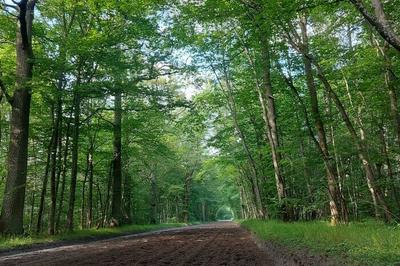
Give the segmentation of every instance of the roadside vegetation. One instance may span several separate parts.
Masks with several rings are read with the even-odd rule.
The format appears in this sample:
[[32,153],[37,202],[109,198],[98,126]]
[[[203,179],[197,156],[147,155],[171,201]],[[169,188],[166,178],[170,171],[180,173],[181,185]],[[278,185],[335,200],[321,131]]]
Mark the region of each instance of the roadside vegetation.
[[275,242],[294,249],[307,249],[313,252],[325,254],[331,257],[335,257],[346,262],[351,265],[398,265],[400,262],[400,227],[386,225],[375,221],[359,222],[351,223],[348,225],[342,225],[332,226],[328,223],[323,221],[286,223],[274,220],[274,221],[249,220],[240,222],[242,226],[257,235],[260,239]]
[[170,228],[178,227],[182,227],[186,225],[182,223],[172,223],[170,224],[144,225],[127,225],[119,227],[109,228],[90,229],[76,230],[72,232],[66,232],[55,235],[44,234],[33,236],[14,236],[4,237],[4,236],[0,238],[0,252],[3,251],[15,248],[28,248],[33,245],[40,244],[48,244],[55,243],[63,241],[80,241],[102,239],[124,235],[131,234],[153,231]]

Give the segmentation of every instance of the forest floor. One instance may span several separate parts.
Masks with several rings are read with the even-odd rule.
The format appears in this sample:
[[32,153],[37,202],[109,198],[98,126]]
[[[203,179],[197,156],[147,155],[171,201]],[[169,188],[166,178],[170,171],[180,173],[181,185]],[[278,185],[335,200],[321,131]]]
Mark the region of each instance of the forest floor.
[[316,256],[295,257],[276,250],[275,246],[261,244],[260,248],[250,233],[235,223],[227,222],[216,223],[179,228],[119,237],[111,239],[56,247],[49,247],[39,250],[8,255],[0,255],[0,265],[330,265],[326,258]]

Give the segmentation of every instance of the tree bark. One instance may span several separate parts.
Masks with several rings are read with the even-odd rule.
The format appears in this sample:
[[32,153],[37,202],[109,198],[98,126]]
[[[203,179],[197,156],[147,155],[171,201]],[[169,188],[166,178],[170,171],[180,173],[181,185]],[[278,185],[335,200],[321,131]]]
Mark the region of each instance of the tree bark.
[[125,222],[125,223],[129,224],[132,223],[132,200],[131,177],[130,175],[126,173],[124,177],[124,191],[123,196],[124,202]]
[[52,134],[50,142],[47,153],[47,157],[45,169],[45,174],[44,172],[42,187],[40,200],[38,213],[36,229],[36,233],[39,234],[42,230],[42,224],[44,208],[46,194],[47,192],[47,188],[49,172],[50,168],[51,152],[51,148],[54,141],[54,134]]
[[80,225],[81,229],[84,229],[86,224],[85,223],[85,205],[86,189],[86,185],[88,178],[89,173],[89,169],[90,147],[88,151],[87,150],[86,163],[86,168],[84,178],[82,182],[82,187],[81,202],[81,206]]
[[151,193],[150,198],[151,196],[150,203],[150,213],[150,224],[157,224],[158,222],[158,194],[157,179],[156,175],[152,172],[150,177]]
[[110,195],[112,187],[113,175],[113,168],[114,164],[113,161],[111,161],[109,171],[107,186],[107,191],[104,205],[103,214],[102,224],[104,225],[107,221],[109,213],[110,201]]
[[[286,197],[286,192],[283,175],[281,169],[281,155],[279,151],[279,139],[276,121],[276,109],[272,91],[272,84],[270,76],[271,67],[270,60],[270,54],[268,40],[266,36],[263,33],[260,39],[262,44],[263,68],[263,85],[259,80],[254,60],[252,59],[248,48],[242,39],[238,36],[244,49],[247,59],[253,70],[253,76],[256,86],[263,117],[265,130],[265,134],[269,142],[271,149],[271,155],[273,163],[278,198],[281,203]],[[284,219],[288,219],[288,213],[290,212],[285,203],[281,207],[281,214]]]
[[94,149],[93,143],[93,139],[91,142],[89,154],[88,163],[89,170],[88,191],[88,204],[87,208],[88,208],[87,220],[87,224],[89,228],[91,228],[93,224],[93,174],[94,168],[93,159],[94,153],[93,149]]
[[398,80],[393,70],[392,62],[386,52],[387,48],[383,47],[385,48],[379,48],[381,51],[385,61],[385,82],[388,90],[390,101],[390,107],[391,115],[395,131],[397,143],[398,147],[400,148],[400,115],[398,107],[398,92],[396,84],[397,84]]
[[183,211],[183,221],[184,223],[188,223],[189,222],[190,202],[190,197],[192,178],[194,173],[194,169],[191,170],[186,174],[184,182],[184,197],[183,204],[184,202]]
[[60,228],[61,216],[63,209],[64,198],[66,181],[66,174],[67,168],[68,156],[70,140],[70,131],[71,123],[69,120],[67,124],[66,137],[65,146],[63,156],[63,161],[61,173],[61,188],[59,200],[59,204],[57,217],[56,224],[56,229],[58,232]]
[[58,145],[60,137],[60,130],[62,115],[62,108],[61,95],[58,95],[57,98],[56,114],[55,121],[53,129],[53,140],[51,146],[51,159],[50,166],[51,164],[50,184],[50,188],[51,204],[49,218],[49,234],[54,236],[55,232],[55,220],[56,210],[57,200],[56,202],[57,197],[56,184],[57,162],[57,153]]
[[115,94],[114,119],[114,139],[113,144],[114,148],[113,167],[113,186],[112,203],[111,214],[112,218],[116,220],[120,225],[123,221],[122,208],[122,162],[121,153],[122,149],[121,140],[121,135],[122,113],[122,95],[120,91]]
[[276,112],[276,108],[275,99],[273,95],[271,77],[271,67],[270,56],[269,41],[266,34],[262,34],[262,53],[264,70],[263,71],[263,80],[264,92],[263,97],[265,97],[266,109],[266,113],[263,118],[268,120],[266,121],[268,129],[267,132],[268,132],[267,136],[270,142],[271,152],[275,175],[278,199],[282,205],[282,211],[281,215],[285,220],[289,219],[288,215],[289,215],[287,207],[285,201],[286,196],[286,191],[284,178],[282,173],[281,164],[281,155],[279,150],[280,146],[278,131],[277,126]]
[[21,0],[18,4],[19,9],[18,22],[16,37],[16,61],[17,65],[16,72],[16,89],[13,95],[11,104],[12,108],[10,122],[11,126],[10,131],[10,138],[7,163],[7,175],[0,219],[0,232],[8,234],[19,234],[23,233],[23,220],[27,173],[28,144],[29,130],[29,121],[31,97],[31,87],[30,82],[32,78],[33,62],[32,35],[32,26],[36,0]]
[[380,0],[371,0],[375,15],[371,14],[367,9],[361,0],[349,0],[364,17],[377,31],[382,37],[398,51],[400,52],[400,37],[394,32],[392,27],[389,22],[384,11],[383,5]]
[[[307,85],[309,93],[311,105],[311,112],[314,119],[314,122],[318,137],[318,143],[324,163],[327,174],[329,197],[329,203],[331,215],[331,224],[335,225],[339,222],[348,222],[348,211],[344,200],[339,190],[338,179],[335,160],[330,153],[328,145],[324,124],[320,115],[317,91],[312,70],[312,64],[308,57],[303,55],[303,59]],[[309,54],[307,27],[307,19],[303,16],[301,19],[300,26],[302,34],[303,49],[305,54]]]
[[[78,154],[80,126],[80,111],[81,97],[79,91],[76,89],[74,92],[74,128],[72,140],[72,160],[71,175],[70,190],[69,203],[68,207],[66,229],[72,231],[74,227],[74,214],[75,200],[76,188],[78,169]],[[80,72],[78,75],[77,86],[81,85],[80,84]]]

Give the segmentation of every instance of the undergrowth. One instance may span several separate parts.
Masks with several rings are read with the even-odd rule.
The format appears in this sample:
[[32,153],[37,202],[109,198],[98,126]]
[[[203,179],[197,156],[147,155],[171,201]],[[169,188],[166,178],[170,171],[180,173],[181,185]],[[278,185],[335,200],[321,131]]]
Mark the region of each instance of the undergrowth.
[[373,221],[361,223],[353,223],[346,225],[331,226],[326,222],[303,222],[287,223],[276,221],[249,220],[240,222],[243,227],[253,232],[262,239],[275,241],[291,248],[305,248],[318,253],[322,253],[332,256],[330,257],[344,258],[349,265],[400,265],[400,226],[390,226]]

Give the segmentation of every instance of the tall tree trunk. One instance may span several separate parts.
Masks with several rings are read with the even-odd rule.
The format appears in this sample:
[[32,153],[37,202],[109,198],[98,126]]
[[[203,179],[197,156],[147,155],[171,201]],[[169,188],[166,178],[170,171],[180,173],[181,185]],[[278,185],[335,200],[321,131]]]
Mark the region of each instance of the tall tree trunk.
[[114,148],[113,167],[113,188],[112,201],[111,214],[112,218],[116,220],[120,225],[123,219],[122,212],[122,163],[121,152],[122,148],[121,141],[121,135],[122,113],[122,96],[121,92],[117,92],[115,96],[114,109],[114,139],[113,144]]
[[90,148],[89,147],[86,158],[86,168],[85,172],[84,179],[82,182],[82,186],[81,203],[81,208],[80,223],[81,229],[85,228],[85,206],[86,188],[86,184],[88,179],[89,169]]
[[[243,169],[238,169],[241,174],[242,178],[244,178],[248,180],[250,188],[244,190],[245,192],[247,201],[250,207],[249,208],[251,211],[251,215],[253,218],[262,219],[267,217],[260,216],[260,214],[258,205],[258,201],[260,200],[261,195],[258,186],[257,179],[255,183],[254,180],[252,173],[243,167]],[[246,172],[250,172],[250,176],[246,174],[248,173]],[[246,193],[249,192],[251,193]],[[250,168],[251,169],[251,165]]]
[[33,232],[34,214],[35,202],[36,200],[35,189],[32,190],[31,203],[30,218],[29,227],[31,232]]
[[[74,128],[72,140],[72,160],[71,175],[70,190],[69,203],[68,207],[66,229],[72,231],[74,227],[74,214],[75,200],[76,188],[78,169],[78,157],[79,137],[80,129],[79,131],[80,123],[80,111],[81,97],[79,92],[76,88],[74,91]],[[77,87],[80,85],[80,73],[78,73]]]
[[158,222],[158,193],[157,178],[156,176],[152,171],[150,179],[151,185],[151,196],[150,203],[151,207],[150,219],[150,223],[153,224],[157,224]]
[[[257,218],[264,218],[268,216],[268,213],[266,208],[263,204],[260,190],[258,184],[258,179],[259,175],[256,162],[251,151],[249,145],[248,147],[247,139],[240,126],[238,120],[237,109],[232,87],[228,72],[224,64],[224,74],[226,86],[226,90],[225,90],[221,80],[218,79],[219,84],[227,100],[227,105],[232,117],[233,123],[237,133],[242,143],[251,171],[251,179],[255,200],[256,207],[257,211]],[[217,78],[217,74],[214,72]]]
[[104,219],[103,218],[103,212],[104,208],[103,201],[103,197],[101,191],[100,186],[98,182],[96,182],[95,185],[96,185],[97,197],[98,201],[96,202],[97,212],[97,228],[102,227]]
[[107,191],[105,200],[104,204],[102,224],[103,225],[108,222],[107,221],[109,213],[110,201],[110,195],[112,187],[113,175],[113,171],[114,163],[115,162],[111,161],[109,171],[107,186]]
[[47,157],[45,169],[45,174],[44,172],[42,187],[40,200],[38,213],[36,229],[36,233],[40,233],[42,230],[43,214],[44,212],[45,196],[46,198],[48,179],[50,166],[51,154],[51,150],[52,144],[54,141],[54,134],[52,134],[52,135],[48,149],[47,153]]
[[131,177],[127,172],[124,177],[124,189],[123,194],[124,204],[125,222],[128,224],[132,223],[132,198]]
[[12,108],[10,122],[11,126],[10,131],[10,138],[7,163],[7,175],[0,219],[0,232],[10,234],[21,234],[23,231],[23,224],[24,204],[26,187],[28,148],[29,122],[31,95],[31,88],[30,82],[32,77],[33,63],[32,34],[32,25],[34,16],[35,0],[21,0],[18,4],[19,8],[18,23],[16,35],[16,65],[16,88],[13,95],[11,103]]
[[383,159],[387,167],[387,175],[389,179],[388,181],[388,185],[389,185],[392,192],[395,203],[398,210],[398,214],[400,214],[400,200],[399,196],[400,196],[398,188],[398,185],[394,176],[392,163],[391,162],[389,156],[388,145],[385,134],[385,130],[382,124],[379,129],[379,133],[382,147]]
[[207,201],[203,200],[201,202],[201,208],[202,218],[202,222],[205,223],[206,221],[206,202]]
[[398,92],[396,84],[398,84],[398,79],[394,73],[392,63],[390,58],[387,54],[388,47],[379,48],[385,61],[385,82],[388,90],[390,101],[390,109],[396,136],[397,144],[400,149],[400,115],[398,105]]
[[281,167],[281,161],[280,144],[277,125],[276,112],[276,108],[275,99],[273,95],[271,77],[271,67],[269,41],[267,37],[267,34],[263,33],[261,38],[262,44],[263,74],[263,83],[264,91],[262,97],[265,101],[266,109],[264,116],[265,121],[267,125],[267,136],[269,140],[270,144],[271,152],[275,175],[278,199],[282,205],[281,211],[281,215],[284,220],[290,220],[290,214],[289,207],[285,201],[287,194],[285,186],[285,182]]
[[[305,149],[303,139],[301,136],[300,143],[300,153],[302,158],[303,174],[305,178],[307,189],[307,196],[309,204],[311,205],[315,202],[315,198],[313,194],[313,190],[311,185],[310,170],[307,164],[307,158],[305,153]],[[306,220],[313,220],[315,217],[315,211],[316,210],[312,209],[306,213]]]
[[61,216],[61,215],[63,211],[63,207],[65,190],[66,182],[66,175],[68,159],[69,146],[70,142],[70,132],[71,122],[69,121],[67,122],[66,137],[65,146],[63,156],[63,160],[61,172],[61,188],[59,200],[59,204],[56,222],[56,229],[58,232],[60,228]]
[[[325,129],[320,113],[317,92],[312,71],[312,64],[308,57],[303,55],[303,59],[307,85],[309,93],[311,105],[311,111],[314,121],[318,137],[318,144],[322,153],[322,156],[327,174],[329,197],[330,202],[329,203],[331,215],[331,224],[335,225],[339,222],[348,222],[348,211],[344,200],[339,190],[338,179],[335,160],[332,156],[329,151]],[[307,27],[307,19],[303,16],[300,23],[301,28],[304,53],[309,54]]]
[[61,95],[58,95],[57,98],[56,114],[53,132],[53,140],[51,146],[51,161],[50,188],[51,204],[49,218],[49,234],[54,236],[55,232],[55,221],[56,209],[57,201],[56,203],[57,195],[56,183],[57,163],[57,150],[58,146],[61,136],[60,131],[62,115],[62,108]]
[[[257,67],[245,42],[238,36],[241,42],[248,61],[252,68],[253,75],[262,112],[262,117],[264,121],[265,133],[267,139],[268,139],[271,149],[271,154],[273,165],[278,197],[279,201],[282,203],[287,193],[285,188],[284,179],[281,169],[281,155],[279,151],[279,138],[277,129],[275,103],[272,92],[272,84],[270,76],[270,59],[268,39],[264,35],[260,38],[264,46],[262,48],[264,72],[263,82],[260,82],[257,71]],[[285,219],[289,219],[290,207],[284,203],[281,207],[281,216]]]
[[88,162],[89,171],[88,190],[88,204],[87,209],[88,207],[87,220],[87,224],[89,228],[91,228],[93,224],[93,173],[94,169],[93,158],[93,150],[94,148],[93,143],[93,139],[91,142],[89,155]]
[[190,198],[191,188],[192,178],[194,173],[194,169],[191,170],[186,174],[184,182],[184,195],[183,204],[184,202],[183,210],[184,208],[183,215],[183,221],[184,223],[188,223],[189,222],[190,202]]

